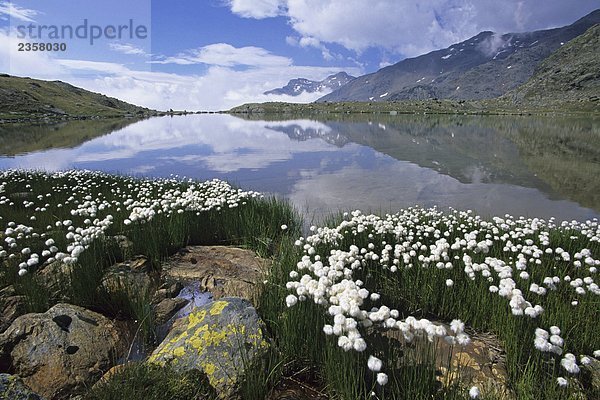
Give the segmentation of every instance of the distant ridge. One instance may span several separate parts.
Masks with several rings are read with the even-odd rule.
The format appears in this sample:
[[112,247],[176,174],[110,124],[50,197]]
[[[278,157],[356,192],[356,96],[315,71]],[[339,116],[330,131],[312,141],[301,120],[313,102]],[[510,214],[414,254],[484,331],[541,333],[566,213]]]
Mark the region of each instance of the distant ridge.
[[591,27],[600,22],[600,10],[596,10],[572,24],[565,27],[532,32],[497,35],[492,32],[483,32],[465,41],[453,45],[445,49],[434,51],[418,57],[406,59],[373,73],[356,78],[344,86],[321,98],[316,102],[331,102],[354,101],[372,102],[402,100],[446,99],[461,100],[478,100],[498,97],[526,82],[534,73],[541,62],[566,43],[582,34]]
[[282,95],[297,96],[303,93],[311,93],[338,89],[354,79],[356,78],[344,72],[340,72],[329,76],[321,81],[314,81],[303,78],[291,79],[286,86],[264,92],[265,95],[273,94],[278,95]]

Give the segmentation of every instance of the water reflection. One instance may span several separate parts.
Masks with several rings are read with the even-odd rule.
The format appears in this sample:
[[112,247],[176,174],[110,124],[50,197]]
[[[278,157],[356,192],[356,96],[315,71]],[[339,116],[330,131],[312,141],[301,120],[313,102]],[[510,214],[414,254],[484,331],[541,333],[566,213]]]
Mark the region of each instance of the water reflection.
[[[322,118],[318,121],[302,118],[287,120],[247,120],[227,115],[195,115],[186,117],[156,118],[117,128],[112,134],[95,138],[75,147],[43,149],[14,157],[0,159],[0,168],[22,167],[51,169],[83,168],[152,176],[166,176],[174,174],[202,179],[223,178],[250,189],[284,195],[292,200],[300,209],[318,217],[335,209],[355,209],[389,211],[412,205],[469,208],[487,216],[506,213],[565,219],[584,219],[597,216],[600,209],[600,189],[597,177],[600,172],[600,130],[598,120],[573,118],[493,117],[354,115],[340,119]],[[14,148],[7,150],[0,140],[0,151],[4,154],[15,154]],[[90,136],[89,129],[82,129],[82,135]]]

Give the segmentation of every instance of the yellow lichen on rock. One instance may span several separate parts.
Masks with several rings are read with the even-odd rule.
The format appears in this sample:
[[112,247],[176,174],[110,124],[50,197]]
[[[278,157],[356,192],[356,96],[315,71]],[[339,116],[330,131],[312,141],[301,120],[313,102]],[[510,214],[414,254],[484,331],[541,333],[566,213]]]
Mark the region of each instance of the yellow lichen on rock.
[[198,310],[200,311],[190,313],[188,316],[188,330],[192,327],[196,326],[203,321],[206,316],[206,310]]
[[183,355],[185,352],[185,350],[183,346],[179,346],[181,347],[178,347],[173,350],[173,354],[175,357],[179,357]]
[[214,315],[213,316],[221,314],[221,313],[223,310],[228,304],[228,302],[226,301],[215,301],[210,310],[210,315]]
[[264,324],[250,303],[240,298],[232,297],[210,303],[195,309],[190,315],[175,322],[171,331],[163,342],[152,354],[148,361],[163,365],[169,363],[181,371],[196,369],[204,371],[210,383],[217,391],[221,398],[229,398],[246,367],[251,364],[253,359],[264,351],[268,344],[263,336]]

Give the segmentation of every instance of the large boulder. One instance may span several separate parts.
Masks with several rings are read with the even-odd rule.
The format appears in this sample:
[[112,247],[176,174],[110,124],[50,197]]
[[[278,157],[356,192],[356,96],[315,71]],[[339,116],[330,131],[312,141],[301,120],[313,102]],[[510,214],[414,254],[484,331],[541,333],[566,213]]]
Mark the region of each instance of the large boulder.
[[269,347],[264,335],[264,324],[253,307],[247,300],[234,297],[226,297],[196,308],[186,317],[178,319],[165,339],[149,357],[148,362],[164,365],[168,364],[181,372],[196,369],[203,371],[221,398],[232,398],[236,390],[236,386],[243,375],[246,367],[252,365],[253,360]]
[[270,261],[259,257],[252,251],[233,247],[219,246],[190,246],[181,250],[163,264],[163,280],[200,281],[201,290],[210,292],[215,299],[230,296],[240,297],[252,301],[256,293],[256,284],[262,280],[270,264]]
[[7,400],[44,400],[42,397],[35,393],[17,376],[2,373],[0,376],[0,399]]
[[89,387],[113,365],[121,349],[118,333],[111,321],[99,314],[74,305],[58,304],[44,313],[28,314],[18,317],[4,333],[0,334],[0,370],[12,372],[21,377],[28,386],[48,399],[57,399],[66,398],[71,394],[80,392]]

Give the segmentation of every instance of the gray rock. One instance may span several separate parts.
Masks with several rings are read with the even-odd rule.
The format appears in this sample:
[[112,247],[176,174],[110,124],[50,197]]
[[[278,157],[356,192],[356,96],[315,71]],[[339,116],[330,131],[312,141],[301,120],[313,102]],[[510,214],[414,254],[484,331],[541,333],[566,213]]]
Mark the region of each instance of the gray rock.
[[23,382],[18,376],[2,373],[0,376],[0,400],[44,400],[42,397],[35,393],[26,385]]
[[111,321],[101,315],[77,306],[66,304],[57,304],[46,312],[37,314],[28,314],[18,317],[6,331],[0,335],[0,368],[6,370],[10,367],[28,386],[48,399],[62,399],[82,391],[101,377],[103,373],[113,366],[116,359],[120,341],[117,331]]
[[246,300],[234,297],[226,297],[197,308],[189,315],[176,321],[171,331],[149,358],[148,362],[164,365],[169,364],[181,372],[196,369],[203,371],[221,398],[231,398],[246,367],[252,364],[253,360],[269,347],[264,335],[264,324],[251,304]]

